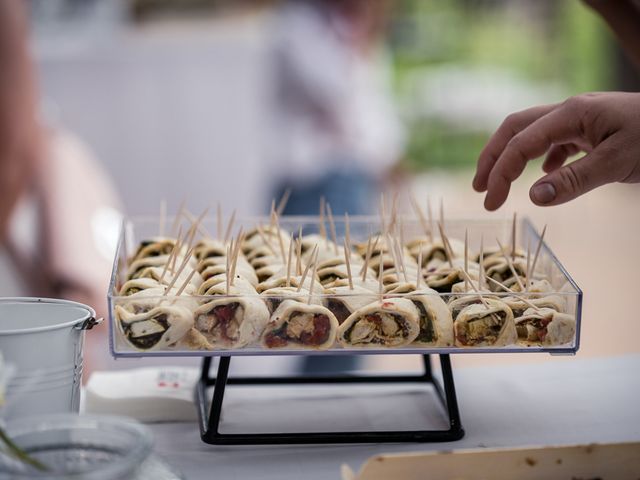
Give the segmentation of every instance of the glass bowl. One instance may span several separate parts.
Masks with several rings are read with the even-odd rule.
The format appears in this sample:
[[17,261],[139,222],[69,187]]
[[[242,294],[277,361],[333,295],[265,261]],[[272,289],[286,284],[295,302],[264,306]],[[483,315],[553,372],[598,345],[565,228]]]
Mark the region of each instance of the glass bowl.
[[153,446],[153,437],[149,429],[143,425],[130,419],[107,416],[81,416],[69,414],[27,417],[9,422],[7,432],[10,438],[24,451],[47,467],[47,471],[41,471],[16,460],[6,454],[0,455],[0,479],[30,479],[71,480],[75,479],[92,480],[114,480],[139,478],[141,467],[149,457]]

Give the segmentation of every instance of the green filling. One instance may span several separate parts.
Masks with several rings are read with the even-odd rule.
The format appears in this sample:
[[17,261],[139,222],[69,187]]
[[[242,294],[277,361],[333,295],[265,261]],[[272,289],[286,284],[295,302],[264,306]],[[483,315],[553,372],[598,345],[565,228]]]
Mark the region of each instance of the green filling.
[[169,325],[166,314],[161,314],[151,319],[160,325],[165,330],[162,332],[157,332],[147,335],[136,337],[134,338],[130,336],[131,330],[131,325],[128,325],[124,330],[126,335],[131,343],[138,348],[144,350],[149,349],[156,345],[169,328]]
[[437,340],[433,323],[433,318],[430,316],[423,303],[419,301],[413,301],[414,305],[416,306],[419,311],[420,317],[420,332],[415,341],[428,343]]

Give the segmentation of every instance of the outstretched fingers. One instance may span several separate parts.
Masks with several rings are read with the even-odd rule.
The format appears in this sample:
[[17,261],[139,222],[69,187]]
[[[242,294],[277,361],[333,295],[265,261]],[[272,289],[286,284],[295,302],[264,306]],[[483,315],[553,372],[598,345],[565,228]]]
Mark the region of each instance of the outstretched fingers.
[[482,192],[487,190],[489,176],[496,162],[507,145],[512,138],[532,123],[553,110],[557,105],[553,104],[534,107],[509,115],[492,136],[485,147],[482,151],[479,157],[476,174],[473,181],[473,187],[477,192]]
[[543,163],[542,168],[545,173],[549,173],[561,167],[567,160],[570,157],[577,154],[583,150],[580,147],[573,143],[568,143],[564,144],[554,144],[549,150]]
[[555,170],[538,180],[530,189],[530,198],[536,204],[542,206],[549,206],[558,205],[572,200],[593,189],[616,180],[615,171],[608,160],[612,153],[608,145],[612,139],[608,139],[591,152],[578,160]]
[[566,108],[560,106],[536,120],[517,134],[513,136],[503,149],[489,174],[487,185],[487,194],[485,200],[485,208],[492,210],[499,208],[505,201],[508,195],[511,183],[521,175],[528,161],[538,158],[546,152],[555,144],[563,144],[578,140],[581,135],[580,125],[573,113]]

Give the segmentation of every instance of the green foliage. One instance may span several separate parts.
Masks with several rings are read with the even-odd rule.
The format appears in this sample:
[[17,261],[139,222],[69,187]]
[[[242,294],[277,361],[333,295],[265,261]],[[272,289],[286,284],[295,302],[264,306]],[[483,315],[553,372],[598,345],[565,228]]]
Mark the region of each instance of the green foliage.
[[[394,56],[397,90],[403,105],[411,105],[413,92],[406,84],[415,72],[435,71],[443,66],[486,67],[510,71],[534,85],[560,85],[567,95],[610,88],[612,79],[609,53],[611,40],[603,21],[577,0],[542,0],[534,2],[523,2],[468,0],[404,0],[399,3],[391,31],[390,41]],[[482,132],[428,116],[423,117],[412,112],[409,118],[409,145],[405,165],[412,169],[422,169],[434,166],[449,168],[468,167],[473,165],[493,126],[488,121],[486,131]]]

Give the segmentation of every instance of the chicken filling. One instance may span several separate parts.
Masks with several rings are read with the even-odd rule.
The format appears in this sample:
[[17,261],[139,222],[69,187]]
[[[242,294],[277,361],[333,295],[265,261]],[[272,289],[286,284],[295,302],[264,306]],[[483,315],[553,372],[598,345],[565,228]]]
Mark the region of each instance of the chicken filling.
[[408,327],[403,317],[397,314],[385,312],[380,312],[366,315],[354,323],[346,333],[345,337],[351,343],[355,345],[360,344],[383,344],[393,343],[393,339],[403,339],[407,337],[409,333]]
[[296,343],[311,346],[318,346],[322,345],[329,340],[331,324],[328,316],[320,313],[298,312],[293,313],[287,321],[277,329],[267,334],[265,341],[267,347],[272,348],[283,347],[290,343]]
[[159,314],[154,317],[130,323],[123,323],[123,329],[126,336],[133,345],[138,348],[144,350],[149,349],[156,345],[169,328],[168,318],[166,314]]
[[143,290],[142,289],[137,287],[129,287],[123,294],[123,296],[129,296],[139,292]]
[[500,311],[470,319],[465,323],[456,324],[456,337],[461,344],[466,345],[474,345],[484,343],[492,344],[497,340],[505,322],[507,316],[505,312]]
[[339,279],[347,278],[345,277],[347,276],[342,276],[336,273],[333,272],[319,277],[319,280],[322,285],[325,286]]
[[233,342],[238,341],[240,326],[242,322],[244,314],[244,310],[238,301],[228,304],[215,306],[212,310],[205,314],[200,314],[196,320],[196,328],[202,332],[207,336],[212,337],[214,341]]
[[520,340],[535,342],[541,342],[545,340],[547,333],[547,327],[552,319],[550,318],[532,318],[519,322],[516,326],[517,333]]

